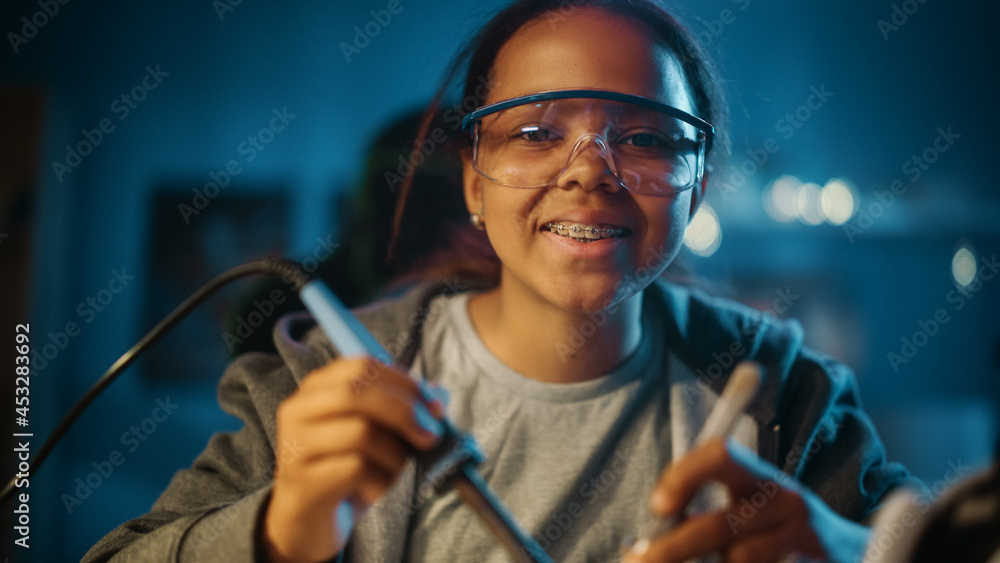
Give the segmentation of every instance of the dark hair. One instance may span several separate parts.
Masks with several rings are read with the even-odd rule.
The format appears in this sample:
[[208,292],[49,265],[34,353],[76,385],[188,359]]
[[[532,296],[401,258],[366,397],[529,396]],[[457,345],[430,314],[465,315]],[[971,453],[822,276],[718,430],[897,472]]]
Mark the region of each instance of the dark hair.
[[[718,73],[708,54],[691,33],[654,0],[520,0],[502,10],[478,31],[452,62],[440,87],[426,111],[416,137],[418,145],[426,139],[431,121],[439,113],[443,100],[454,87],[455,79],[465,71],[459,101],[443,112],[445,122],[452,124],[453,130],[448,136],[453,150],[465,150],[470,140],[460,129],[461,118],[483,104],[488,94],[494,62],[499,51],[515,33],[527,24],[548,16],[554,26],[566,13],[579,8],[594,8],[641,22],[673,53],[680,63],[693,95],[696,114],[716,127],[715,141],[707,156],[707,171],[719,170],[729,153],[728,118],[725,98]],[[409,277],[426,277],[464,273],[489,285],[498,282],[499,262],[484,232],[467,225],[451,225],[446,227],[453,234],[446,245],[429,251],[422,263],[422,271],[412,272]],[[390,256],[403,227],[405,217],[426,194],[411,194],[414,174],[410,173],[402,184],[395,213]]]

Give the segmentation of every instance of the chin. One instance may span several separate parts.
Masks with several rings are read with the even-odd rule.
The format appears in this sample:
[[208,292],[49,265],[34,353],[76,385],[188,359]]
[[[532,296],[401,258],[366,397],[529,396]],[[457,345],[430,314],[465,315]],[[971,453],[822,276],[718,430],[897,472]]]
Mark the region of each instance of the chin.
[[570,287],[562,286],[550,287],[549,300],[564,310],[576,313],[589,313],[611,308],[633,297],[640,292],[641,288],[618,277],[617,279],[595,279],[577,282]]

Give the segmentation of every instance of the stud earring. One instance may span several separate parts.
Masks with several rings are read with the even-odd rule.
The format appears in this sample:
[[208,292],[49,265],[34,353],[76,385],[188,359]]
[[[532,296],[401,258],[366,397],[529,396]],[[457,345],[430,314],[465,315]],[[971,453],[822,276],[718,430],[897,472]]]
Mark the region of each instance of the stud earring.
[[483,216],[482,212],[470,214],[470,223],[478,230],[485,230],[485,220]]

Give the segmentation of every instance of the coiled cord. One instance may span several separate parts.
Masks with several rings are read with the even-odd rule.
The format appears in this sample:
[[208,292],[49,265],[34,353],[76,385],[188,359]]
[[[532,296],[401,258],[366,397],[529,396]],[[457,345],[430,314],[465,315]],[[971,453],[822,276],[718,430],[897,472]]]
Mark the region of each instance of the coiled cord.
[[[157,342],[172,328],[200,304],[222,287],[239,278],[257,274],[279,275],[297,291],[311,279],[299,263],[282,258],[270,257],[250,262],[229,269],[205,284],[183,302],[153,328],[138,342],[121,356],[88,390],[74,405],[57,426],[33,458],[29,466],[29,473],[33,475],[40,467],[55,446],[92,402],[143,352]],[[18,477],[14,476],[0,494],[0,504],[13,495]]]

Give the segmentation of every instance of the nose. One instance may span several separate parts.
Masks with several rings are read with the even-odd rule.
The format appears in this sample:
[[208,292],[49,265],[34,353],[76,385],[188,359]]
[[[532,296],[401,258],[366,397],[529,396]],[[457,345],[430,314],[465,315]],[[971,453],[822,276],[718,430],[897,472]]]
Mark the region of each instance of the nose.
[[587,190],[602,188],[612,192],[620,191],[622,187],[611,153],[606,142],[599,134],[587,134],[578,139],[569,156],[563,169],[556,180],[556,186],[565,189],[577,185]]

